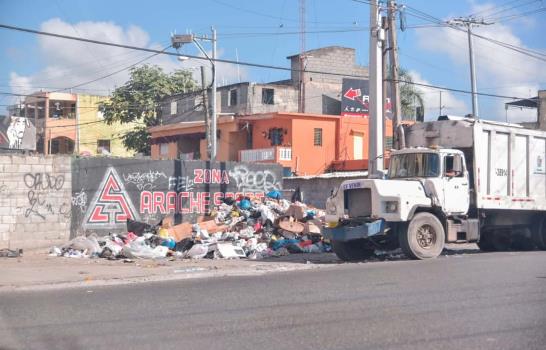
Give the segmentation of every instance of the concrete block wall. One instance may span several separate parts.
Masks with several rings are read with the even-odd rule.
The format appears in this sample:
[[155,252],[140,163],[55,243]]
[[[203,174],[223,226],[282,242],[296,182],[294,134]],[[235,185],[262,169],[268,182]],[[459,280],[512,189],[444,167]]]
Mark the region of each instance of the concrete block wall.
[[[356,64],[356,54],[355,49],[335,46],[308,51],[306,61],[306,71],[333,72],[340,74],[364,76],[368,77],[368,68]],[[312,81],[318,83],[337,84],[341,84],[343,76],[339,75],[330,75],[318,73],[312,73],[308,72],[304,74],[306,82]],[[299,56],[291,56],[292,75],[292,80],[299,83]]]
[[335,177],[327,177],[323,176],[311,177],[287,177],[283,178],[283,188],[288,194],[290,190],[294,190],[299,187],[302,193],[303,201],[305,204],[321,209],[325,209],[326,200],[330,196],[331,190],[339,188],[342,182],[347,180],[364,178],[364,175],[359,175],[351,176],[342,175]]
[[70,235],[70,226],[72,190],[71,158],[64,156],[50,156],[0,155],[0,248],[24,248],[48,246],[66,241]]

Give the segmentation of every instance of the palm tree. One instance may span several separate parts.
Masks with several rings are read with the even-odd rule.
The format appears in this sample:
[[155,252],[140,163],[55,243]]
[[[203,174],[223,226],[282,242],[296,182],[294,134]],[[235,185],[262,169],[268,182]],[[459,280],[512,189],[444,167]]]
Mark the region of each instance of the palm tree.
[[401,116],[402,120],[422,120],[424,112],[424,101],[422,92],[416,88],[415,84],[412,84],[413,80],[409,72],[403,68],[399,68],[399,80],[404,81],[409,83],[400,83]]

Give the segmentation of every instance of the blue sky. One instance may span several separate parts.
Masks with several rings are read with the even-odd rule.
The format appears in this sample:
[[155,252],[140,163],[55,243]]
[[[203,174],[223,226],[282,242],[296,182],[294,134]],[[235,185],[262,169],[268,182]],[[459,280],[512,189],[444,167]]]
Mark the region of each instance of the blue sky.
[[[163,48],[169,44],[170,32],[184,33],[188,30],[198,34],[209,34],[213,24],[218,32],[218,47],[221,58],[288,67],[286,57],[299,52],[299,9],[297,0],[260,1],[253,0],[152,1],[0,0],[0,23],[82,37],[146,47]],[[495,24],[476,28],[476,34],[544,54],[546,49],[544,12],[540,12],[546,5],[543,0],[449,1],[406,0],[398,3],[407,5],[404,13],[408,29],[399,33],[400,59],[402,66],[410,71],[416,81],[463,90],[470,90],[466,35],[450,28],[433,26],[430,16],[443,20],[474,13],[488,20],[496,20]],[[97,78],[130,65],[149,55],[142,52],[112,48],[0,29],[0,92],[30,93],[38,89],[65,88]],[[368,64],[368,49],[369,5],[349,0],[306,0],[306,49],[334,45],[356,48],[358,64]],[[477,38],[475,42],[479,92],[522,97],[536,96],[537,89],[546,89],[546,70],[544,62]],[[237,79],[264,82],[289,78],[288,71],[219,65],[218,76],[220,83],[234,83]],[[534,119],[536,111],[504,110],[505,99],[480,97],[480,115],[487,119],[516,121]],[[470,95],[442,91],[443,113],[462,115],[472,112]],[[126,71],[82,87],[84,92],[104,94],[125,81],[128,75]],[[162,56],[148,61],[162,66],[167,71],[181,67],[198,67],[202,62],[191,60],[181,63],[170,57]],[[436,89],[423,89],[429,119],[438,115],[440,92]],[[7,104],[15,102],[13,98],[0,95],[0,115]],[[195,46],[182,49],[188,54],[199,54]]]

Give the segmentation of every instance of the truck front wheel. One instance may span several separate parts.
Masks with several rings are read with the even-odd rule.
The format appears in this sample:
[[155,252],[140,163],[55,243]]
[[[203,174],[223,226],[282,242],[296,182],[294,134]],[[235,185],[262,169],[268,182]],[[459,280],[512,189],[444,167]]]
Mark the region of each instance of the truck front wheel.
[[331,241],[332,245],[332,249],[339,259],[346,261],[355,261],[362,260],[366,259],[370,257],[374,254],[374,249],[370,247],[364,239],[356,239],[358,240],[344,241]]
[[414,259],[425,259],[434,258],[440,255],[444,247],[445,241],[445,233],[442,225],[438,218],[432,214],[427,212],[422,212],[415,215],[408,225],[406,233],[403,231],[399,232],[399,236],[400,246],[405,255]]

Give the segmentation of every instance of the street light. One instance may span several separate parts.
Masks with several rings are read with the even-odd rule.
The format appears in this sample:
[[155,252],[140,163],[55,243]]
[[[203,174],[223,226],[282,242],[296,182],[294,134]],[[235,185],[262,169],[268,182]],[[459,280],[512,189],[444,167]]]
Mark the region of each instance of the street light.
[[[183,44],[194,43],[202,53],[211,63],[212,75],[211,90],[212,88],[211,101],[212,108],[211,132],[212,136],[211,139],[210,160],[215,161],[217,153],[217,124],[216,101],[216,92],[217,88],[215,63],[216,59],[216,30],[211,26],[212,36],[211,38],[204,36],[197,36],[193,34],[176,34],[171,36],[171,41],[172,45],[175,49],[179,49]],[[212,59],[207,53],[202,46],[199,41],[210,41],[212,44]],[[180,55],[178,59],[182,61],[188,58]]]

